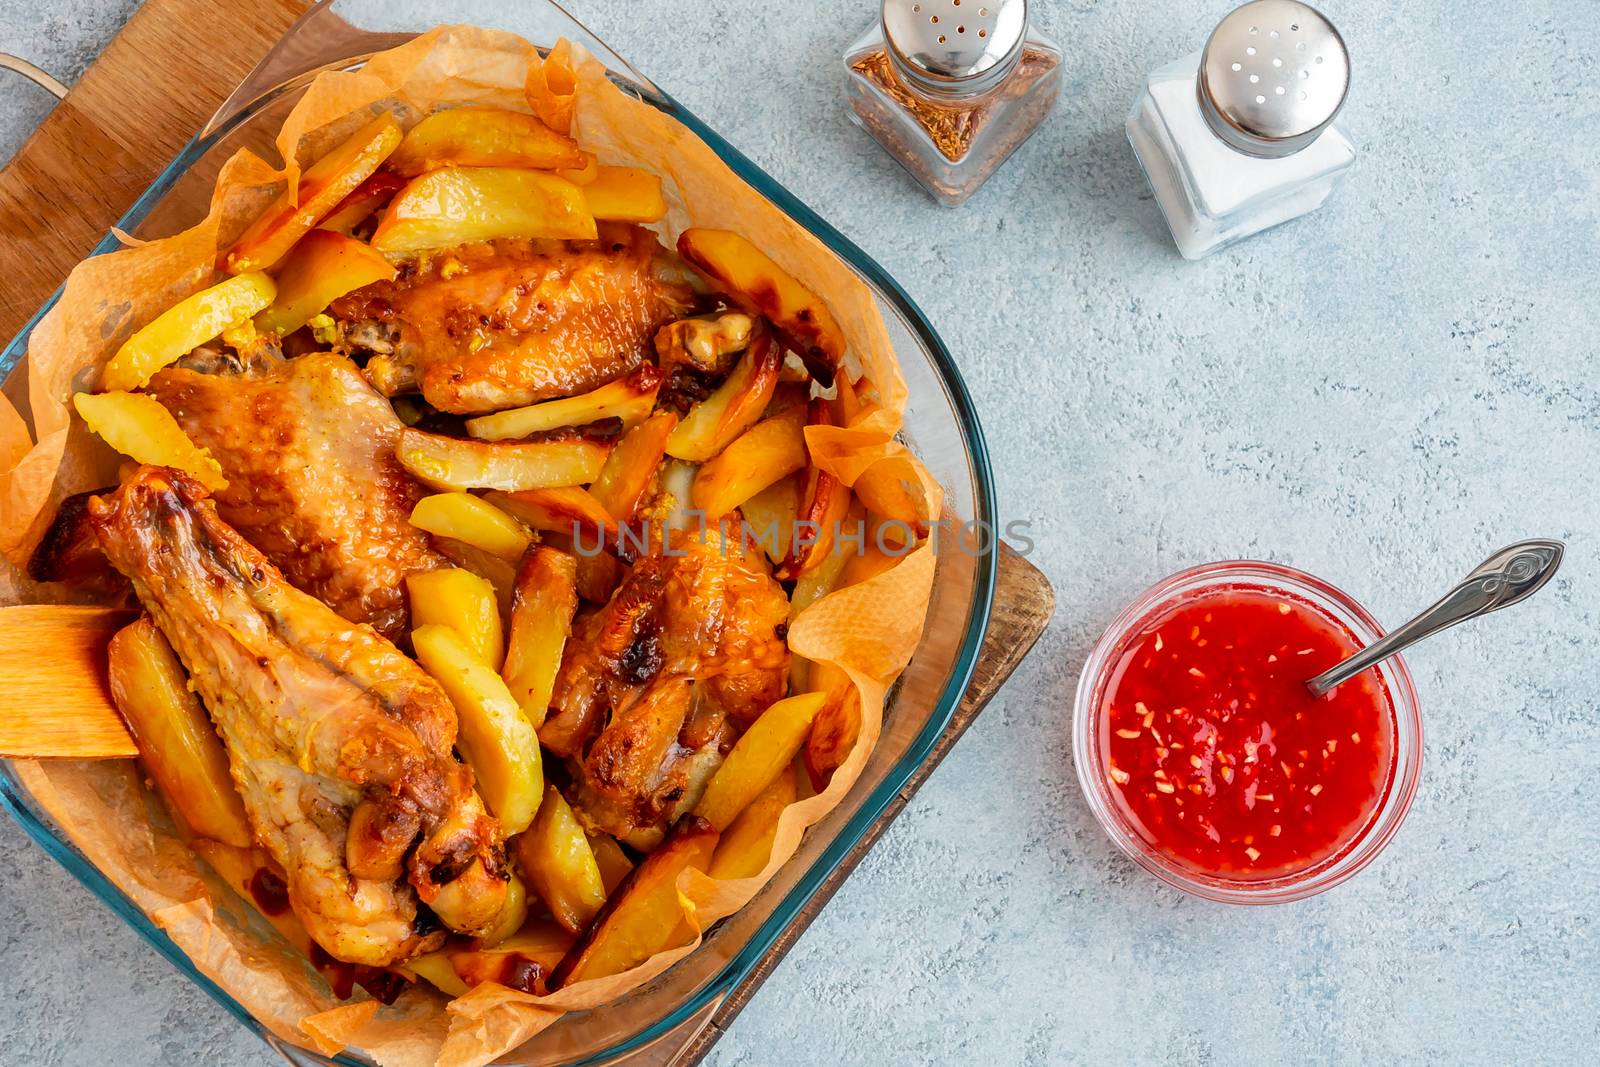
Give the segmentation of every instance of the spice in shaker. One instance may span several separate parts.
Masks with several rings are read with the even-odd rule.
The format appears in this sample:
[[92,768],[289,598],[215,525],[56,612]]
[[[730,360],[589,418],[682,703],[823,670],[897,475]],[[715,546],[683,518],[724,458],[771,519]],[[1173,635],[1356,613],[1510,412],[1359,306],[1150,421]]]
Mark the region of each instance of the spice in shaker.
[[854,120],[870,134],[940,202],[953,206],[966,200],[1033,131],[1052,109],[1060,91],[1061,51],[1047,38],[1030,30],[1027,0],[883,0],[880,22],[851,45],[844,56],[848,75],[847,93]]
[[1351,70],[1345,44],[1335,27],[1313,7],[1291,0],[1255,0],[1234,10],[1215,28],[1203,50],[1154,71],[1126,123],[1127,134],[1183,257],[1194,259],[1320,207],[1355,159],[1354,147],[1332,124],[1346,98]]

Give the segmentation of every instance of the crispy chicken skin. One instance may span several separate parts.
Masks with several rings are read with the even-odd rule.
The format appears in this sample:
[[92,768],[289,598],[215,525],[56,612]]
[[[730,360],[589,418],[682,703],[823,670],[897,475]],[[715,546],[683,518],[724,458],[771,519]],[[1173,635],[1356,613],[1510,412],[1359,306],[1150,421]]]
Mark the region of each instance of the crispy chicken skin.
[[667,279],[662,259],[666,254],[652,233],[639,227],[607,226],[599,241],[500,241],[466,246],[410,264],[395,281],[374,284],[335,301],[330,311],[356,345],[381,352],[368,362],[369,378],[386,395],[419,389],[428,403],[441,410],[461,414],[489,412],[590,390],[630,371],[651,352],[656,330],[683,310],[691,294]]
[[283,572],[292,585],[315,596],[351,622],[368,623],[393,641],[407,633],[409,618],[403,579],[409,574],[443,566],[447,562],[430,548],[426,535],[407,521],[422,490],[399,465],[393,450],[403,427],[387,401],[373,390],[354,363],[330,352],[260,366],[241,374],[211,374],[173,367],[156,374],[148,388],[174,415],[186,433],[219,462],[230,485],[214,496],[220,515]]
[[176,650],[218,727],[256,839],[286,871],[290,904],[313,938],[336,959],[383,966],[436,946],[442,935],[418,909],[419,898],[452,930],[479,933],[498,915],[507,888],[502,834],[471,785],[471,772],[451,755],[458,722],[446,694],[417,665],[374,631],[351,623],[288,583],[278,569],[223,521],[197,481],[167,468],[142,467],[116,491],[89,501],[89,515],[105,555],[133,584],[136,594]]
[[668,546],[641,558],[607,604],[579,620],[565,648],[549,715],[539,734],[547,749],[568,758],[574,773],[574,804],[585,821],[640,847],[652,847],[673,819],[692,806],[740,731],[784,693],[789,657],[784,637],[788,600],[769,572],[765,556],[736,538],[725,539],[716,531],[675,530]]

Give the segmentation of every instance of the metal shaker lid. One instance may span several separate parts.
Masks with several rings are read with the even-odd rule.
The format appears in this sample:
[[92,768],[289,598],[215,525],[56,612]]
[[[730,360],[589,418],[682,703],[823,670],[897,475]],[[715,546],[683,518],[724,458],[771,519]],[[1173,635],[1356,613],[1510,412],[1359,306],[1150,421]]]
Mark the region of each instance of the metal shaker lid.
[[1341,111],[1349,87],[1350,62],[1344,41],[1334,26],[1317,10],[1294,0],[1254,0],[1234,10],[1221,21],[1207,41],[1200,64],[1197,87],[1202,112],[1216,135],[1234,149],[1253,156],[1273,158],[1290,155],[1310,145]]
[[882,25],[889,53],[898,70],[916,86],[937,93],[966,94],[983,92],[1005,80],[1020,58],[1028,23],[1028,0],[882,0]]

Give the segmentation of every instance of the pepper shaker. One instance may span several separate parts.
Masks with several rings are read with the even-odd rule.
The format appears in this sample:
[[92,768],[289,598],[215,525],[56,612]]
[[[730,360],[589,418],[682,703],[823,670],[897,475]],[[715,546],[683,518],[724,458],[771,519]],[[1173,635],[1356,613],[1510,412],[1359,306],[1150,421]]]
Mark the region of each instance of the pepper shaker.
[[1053,108],[1060,91],[1061,52],[1050,40],[1030,29],[1028,0],[883,0],[880,20],[849,47],[844,57],[848,75],[847,94],[854,121],[870,134],[938,201],[953,206],[966,200],[1034,130]]
[[1218,24],[1202,50],[1154,71],[1126,123],[1128,136],[1182,255],[1192,260],[1320,207],[1356,158],[1353,146],[1332,124],[1346,98],[1350,75],[1349,57],[1341,35],[1319,11],[1295,0],[1254,0],[1234,10]]

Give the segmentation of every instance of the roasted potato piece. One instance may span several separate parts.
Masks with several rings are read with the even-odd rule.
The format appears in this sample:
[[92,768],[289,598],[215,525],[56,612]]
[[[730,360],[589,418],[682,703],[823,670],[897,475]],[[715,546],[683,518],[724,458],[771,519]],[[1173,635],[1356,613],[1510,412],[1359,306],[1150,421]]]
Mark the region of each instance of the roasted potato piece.
[[720,839],[707,873],[713,878],[732,879],[752,877],[764,869],[770,858],[779,814],[797,799],[796,774],[789,772],[778,774],[732,823]]
[[543,773],[537,736],[497,672],[478,660],[452,627],[425,624],[412,632],[413,643],[419,663],[441,685],[457,710],[459,721],[457,745],[474,772],[483,799],[508,836],[525,830],[532,822],[543,794]]
[[590,424],[609,418],[620,418],[625,428],[631,428],[648,417],[653,408],[662,379],[661,370],[647,362],[625,377],[587,393],[468,419],[465,423],[466,430],[474,438],[491,441],[519,439],[564,427]]
[[844,760],[856,743],[861,725],[860,693],[841,670],[827,663],[810,663],[808,682],[827,694],[827,702],[814,721],[802,755],[802,760],[813,787],[819,791],[825,788],[832,773]]
[[791,542],[798,521],[803,482],[797,475],[791,475],[780,479],[748,499],[739,507],[750,534],[762,547],[772,562],[779,563],[789,555]]
[[582,536],[586,545],[601,543],[612,520],[605,508],[583,487],[571,486],[506,493],[494,492],[486,494],[485,499],[532,529],[575,536]]
[[219,465],[206,450],[195,445],[184,432],[172,414],[155,398],[145,394],[115,391],[99,394],[78,393],[73,396],[74,407],[89,428],[116,450],[142,464],[175,468],[196,478],[210,490],[226,489],[228,483]]
[[464,492],[452,492],[427,496],[417,502],[409,519],[411,524],[436,536],[461,542],[505,560],[519,561],[533,539],[528,531],[510,516],[480,498]]
[[608,897],[612,894],[631,872],[634,866],[618,842],[608,834],[600,832],[587,835]]
[[543,993],[545,979],[557,965],[573,943],[573,935],[549,921],[537,920],[494,947],[445,950],[454,976],[465,990],[492,981],[526,993]]
[[527,442],[489,442],[447,437],[409,428],[403,431],[395,453],[403,467],[424,484],[440,490],[495,489],[511,491],[586,484],[597,478],[610,447],[602,443],[584,439]]
[[445,166],[537,168],[547,170],[584,167],[585,154],[570,137],[555,131],[534,116],[504,109],[481,107],[459,107],[432,113],[411,129],[385,163],[385,169],[408,178]]
[[789,697],[770,706],[738,740],[712,778],[694,812],[720,829],[726,829],[743,810],[781,773],[789,767],[805,742],[813,721],[826,702],[826,693],[812,692]]
[[119,349],[105,367],[101,385],[105,391],[133,390],[143,387],[155,373],[232,327],[247,320],[273,302],[277,288],[272,278],[257,271],[228,279],[183,299],[134,333]]
[[259,330],[285,336],[304,325],[340,296],[375,282],[393,279],[397,271],[381,254],[364,243],[331,230],[317,229],[306,234],[288,254],[277,276],[277,292],[271,305],[256,315],[255,324]]
[[853,486],[856,495],[873,514],[905,524],[918,539],[926,534],[933,518],[914,466],[915,461],[907,455],[891,455],[876,462],[859,475]]
[[575,557],[548,546],[530,548],[519,567],[514,586],[509,645],[502,675],[511,693],[534,728],[542,724],[548,710],[555,679],[577,606],[577,569]]
[[405,180],[394,174],[384,171],[379,171],[371,176],[341,201],[317,228],[339,233],[347,236],[381,210],[405,184]]
[[732,442],[717,456],[703,465],[696,474],[691,495],[693,505],[711,519],[727,515],[748,499],[778,480],[807,466],[807,453],[803,433],[806,415],[804,407],[795,407],[758,423]]
[[818,558],[816,566],[804,571],[796,580],[790,598],[791,618],[798,616],[801,611],[837,588],[845,564],[849,553],[839,551],[836,545],[834,550]]
[[548,985],[552,991],[585,980],[622,973],[658,953],[686,942],[694,935],[684,919],[676,882],[682,872],[690,868],[706,870],[720,835],[710,822],[695,816],[684,816],[667,838],[631,873],[551,975]]
[[665,455],[668,439],[678,423],[678,416],[670,411],[660,411],[626,433],[610,455],[589,488],[591,495],[617,523],[627,524],[633,520],[641,499],[653,482]]
[[413,627],[436,624],[448,626],[456,632],[479,660],[498,671],[504,662],[505,649],[500,612],[494,588],[488,580],[464,568],[444,568],[437,570],[410,574],[406,580]]
[[452,962],[450,949],[442,949],[416,956],[397,965],[398,969],[428,983],[451,998],[463,996],[471,990],[468,984],[461,979]]
[[391,200],[372,238],[372,246],[385,253],[407,253],[503,238],[595,239],[597,231],[580,186],[544,171],[495,167],[446,167],[415,178]]
[[667,440],[667,452],[674,457],[694,462],[704,462],[714,457],[759,420],[769,403],[776,387],[783,356],[780,347],[770,334],[763,333],[757,337],[728,377],[709,397],[692,408]]
[[814,379],[825,387],[831,386],[836,368],[840,365],[846,345],[842,331],[824,303],[743,236],[728,230],[690,228],[680,234],[677,245],[680,256],[702,272],[722,294],[751,314],[765,315],[805,364]]
[[402,132],[392,115],[385,111],[302,172],[296,189],[287,189],[252,223],[223,258],[223,265],[231,275],[265,270],[275,265],[299,240],[372,175],[402,140]]
[[199,698],[188,687],[188,678],[171,647],[147,615],[124,627],[111,640],[109,650],[109,679],[113,699],[138,744],[146,770],[190,834],[248,850],[255,841],[230,773],[227,754]]
[[605,903],[606,895],[603,880],[587,837],[566,801],[553,786],[547,786],[545,796],[532,826],[513,840],[512,844],[520,867],[559,924],[574,934],[581,932]]
[[[821,565],[834,550],[840,524],[844,522],[852,499],[851,490],[832,473],[813,465],[808,470],[797,524],[789,553],[774,574],[781,580],[793,580]],[[818,398],[811,401],[809,407],[810,424],[827,424],[831,418],[827,401]]]
[[478,947],[488,949],[502,944],[519,932],[528,921],[529,907],[525,883],[517,874],[508,872],[506,891],[500,914],[490,928],[477,939]]
[[582,187],[586,202],[595,219],[636,223],[653,223],[666,215],[667,205],[662,190],[662,179],[652,172],[638,168],[619,166],[599,166],[595,177]]
[[742,313],[730,311],[707,317],[691,317],[675,320],[658,330],[654,342],[660,367],[665,371],[682,364],[710,374],[721,374],[729,367],[728,358],[748,347],[757,321]]

